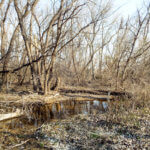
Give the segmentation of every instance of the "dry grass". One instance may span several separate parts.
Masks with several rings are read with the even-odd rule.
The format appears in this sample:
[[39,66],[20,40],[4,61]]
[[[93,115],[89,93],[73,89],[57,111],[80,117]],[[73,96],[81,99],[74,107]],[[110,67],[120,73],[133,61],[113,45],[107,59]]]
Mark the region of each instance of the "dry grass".
[[120,101],[116,101],[112,103],[111,104],[109,107],[109,112],[108,110],[107,116],[108,120],[110,120],[114,122],[122,123],[128,125],[139,127],[140,127],[140,120],[149,120],[150,122],[150,109],[149,111],[150,105],[150,90],[149,92],[150,86],[148,85],[146,86],[141,88],[141,87],[136,85],[136,86],[131,87],[132,93],[133,93],[133,97],[130,99],[126,98]]

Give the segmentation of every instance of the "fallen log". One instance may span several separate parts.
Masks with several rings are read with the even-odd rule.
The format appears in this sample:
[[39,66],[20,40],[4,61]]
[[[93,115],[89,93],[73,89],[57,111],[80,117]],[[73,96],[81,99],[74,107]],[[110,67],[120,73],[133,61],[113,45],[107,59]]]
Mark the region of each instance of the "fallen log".
[[87,95],[89,94],[75,93],[76,94],[72,93],[68,93],[63,95],[71,99],[72,98],[74,98],[74,100],[87,100],[85,101],[89,100],[93,100],[91,101],[96,100],[103,100],[101,101],[114,100],[115,98],[115,96],[109,95],[89,95],[91,94]]
[[76,89],[64,88],[60,88],[59,90],[60,94],[64,95],[65,94],[72,93],[76,94],[79,93],[83,93],[97,95],[105,95],[120,96],[126,96],[130,98],[132,97],[132,94],[124,91],[119,91],[105,90],[96,90],[82,89]]
[[12,113],[4,114],[0,114],[0,122],[3,122],[4,121],[13,119],[23,116],[23,112],[20,111],[22,110],[17,109],[16,112]]

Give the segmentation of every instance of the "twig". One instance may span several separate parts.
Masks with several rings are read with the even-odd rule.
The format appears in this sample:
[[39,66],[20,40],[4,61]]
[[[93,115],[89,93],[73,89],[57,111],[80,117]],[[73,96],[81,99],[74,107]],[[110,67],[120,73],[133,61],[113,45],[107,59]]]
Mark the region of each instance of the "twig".
[[27,143],[30,139],[29,139],[25,141],[24,141],[19,144],[17,144],[13,146],[9,147],[9,149],[12,149],[18,147]]

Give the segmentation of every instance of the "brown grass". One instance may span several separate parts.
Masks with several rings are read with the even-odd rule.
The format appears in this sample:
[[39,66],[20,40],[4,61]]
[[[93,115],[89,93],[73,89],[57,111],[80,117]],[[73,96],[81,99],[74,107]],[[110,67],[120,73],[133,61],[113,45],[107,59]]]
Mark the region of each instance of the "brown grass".
[[109,105],[109,110],[107,114],[107,119],[112,121],[115,122],[122,123],[128,125],[135,126],[139,127],[140,125],[140,120],[142,119],[149,120],[150,122],[150,109],[149,111],[150,105],[150,90],[149,92],[150,86],[148,85],[144,87],[141,87],[136,85],[136,86],[131,87],[132,93],[133,93],[133,97],[130,99],[126,98],[120,101],[115,101]]

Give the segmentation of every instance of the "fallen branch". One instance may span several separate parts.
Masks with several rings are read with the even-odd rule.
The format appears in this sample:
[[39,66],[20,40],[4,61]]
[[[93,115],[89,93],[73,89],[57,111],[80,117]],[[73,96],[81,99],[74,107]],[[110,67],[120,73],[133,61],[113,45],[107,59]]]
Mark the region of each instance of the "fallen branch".
[[19,144],[17,144],[13,146],[9,147],[9,149],[12,149],[23,145],[27,143],[30,139],[29,139],[25,141],[24,141]]
[[16,112],[12,113],[4,114],[0,114],[0,122],[4,122],[3,121],[9,120],[23,116],[23,112],[20,111],[22,110],[17,109]]

